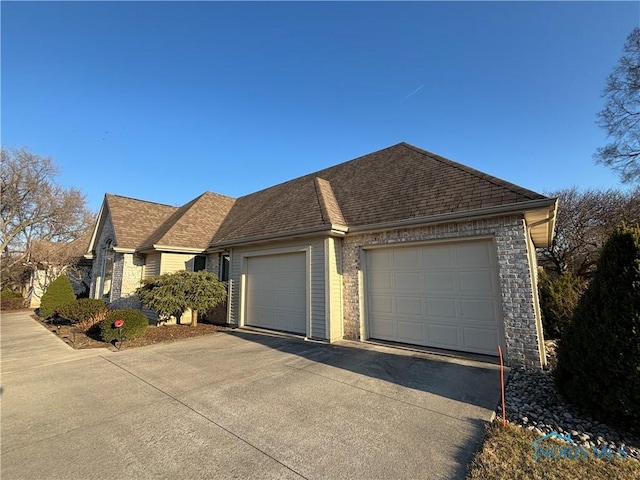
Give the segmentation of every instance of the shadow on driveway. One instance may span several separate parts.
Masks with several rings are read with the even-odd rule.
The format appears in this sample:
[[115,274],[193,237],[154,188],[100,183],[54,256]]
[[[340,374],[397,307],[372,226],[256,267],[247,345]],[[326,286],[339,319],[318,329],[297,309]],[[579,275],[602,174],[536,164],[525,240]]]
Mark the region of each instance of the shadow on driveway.
[[307,342],[300,338],[280,336],[276,334],[238,330],[225,333],[283,352],[299,356],[308,360],[416,390],[429,393],[493,411],[498,404],[500,392],[499,367],[492,364],[453,358],[443,357],[437,359],[427,358],[427,354],[406,351],[398,349],[398,353],[389,353],[390,348],[357,343],[347,346],[334,343],[330,344]]

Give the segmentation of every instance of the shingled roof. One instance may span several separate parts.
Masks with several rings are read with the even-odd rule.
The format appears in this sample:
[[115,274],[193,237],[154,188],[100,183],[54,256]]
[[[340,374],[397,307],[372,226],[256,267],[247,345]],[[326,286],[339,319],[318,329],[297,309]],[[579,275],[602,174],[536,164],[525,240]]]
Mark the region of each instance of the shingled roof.
[[119,248],[132,249],[138,249],[145,244],[148,238],[172,215],[177,211],[178,207],[151,202],[110,194],[105,194],[105,202],[111,217],[115,233],[114,245]]
[[231,208],[234,202],[233,198],[210,192],[206,192],[178,209],[147,239],[141,249],[164,247],[194,249],[204,250],[208,246],[217,230]]
[[456,212],[469,212],[490,207],[510,205],[536,200],[546,200],[544,196],[403,142],[390,147],[237,199],[215,235],[211,247],[247,239],[282,235],[336,224],[351,227],[373,225],[427,217]]
[[116,248],[139,250],[165,249],[190,250],[204,250],[208,246],[217,230],[233,204],[235,199],[210,192],[206,192],[181,207],[177,207],[110,194],[106,194],[105,203],[113,224],[115,235],[114,244]]

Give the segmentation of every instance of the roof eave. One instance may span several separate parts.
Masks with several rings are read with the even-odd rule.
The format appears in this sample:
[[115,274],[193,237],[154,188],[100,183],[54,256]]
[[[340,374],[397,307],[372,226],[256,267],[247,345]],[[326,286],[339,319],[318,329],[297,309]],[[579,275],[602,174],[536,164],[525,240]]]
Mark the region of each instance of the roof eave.
[[327,224],[314,227],[289,231],[276,233],[265,235],[243,238],[235,240],[217,242],[210,245],[206,251],[208,253],[218,252],[227,248],[250,244],[267,242],[284,239],[294,238],[300,238],[312,236],[325,232],[332,236],[345,236],[348,230],[348,226]]
[[477,209],[469,211],[451,212],[435,215],[405,219],[401,220],[349,227],[348,234],[358,234],[378,231],[391,230],[399,228],[415,227],[453,222],[456,221],[466,221],[512,214],[524,214],[529,211],[541,209],[555,204],[555,199],[544,198],[540,199]]

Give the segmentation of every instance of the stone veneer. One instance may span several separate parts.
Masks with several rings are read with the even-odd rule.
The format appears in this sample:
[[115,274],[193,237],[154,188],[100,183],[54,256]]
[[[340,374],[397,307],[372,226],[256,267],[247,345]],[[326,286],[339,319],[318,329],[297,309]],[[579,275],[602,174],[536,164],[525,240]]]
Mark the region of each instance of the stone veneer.
[[360,338],[361,326],[361,300],[359,294],[359,277],[361,248],[374,245],[390,245],[441,239],[468,238],[483,236],[491,236],[495,239],[502,301],[506,350],[504,354],[508,364],[541,367],[541,361],[536,324],[533,289],[527,253],[527,232],[523,218],[516,216],[443,224],[417,228],[396,229],[377,233],[354,234],[346,236],[343,241],[343,272],[344,338],[354,340]]
[[111,304],[111,308],[141,308],[141,304],[138,298],[133,295],[135,291],[140,285],[143,273],[144,263],[144,256],[130,253],[116,253],[114,259],[114,267],[112,281]]

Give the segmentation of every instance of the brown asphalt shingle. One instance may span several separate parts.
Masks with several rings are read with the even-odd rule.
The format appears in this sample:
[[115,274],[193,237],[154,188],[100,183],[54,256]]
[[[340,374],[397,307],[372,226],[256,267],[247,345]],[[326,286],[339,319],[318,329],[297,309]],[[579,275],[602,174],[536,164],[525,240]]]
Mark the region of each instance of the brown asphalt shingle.
[[177,247],[196,248],[204,250],[208,246],[217,230],[229,211],[234,202],[233,198],[210,192],[206,192],[195,199],[181,207],[160,226],[146,242],[146,246],[159,245]]
[[144,245],[146,241],[178,208],[172,206],[151,202],[106,193],[106,203],[110,213],[115,232],[114,243],[116,247],[137,249]]
[[[290,232],[321,226],[328,223],[321,202],[326,192],[332,192],[331,209],[339,219],[338,211],[348,227],[361,226],[425,217],[452,212],[461,212],[546,198],[539,194],[405,143],[396,145],[237,199],[215,236],[212,245],[219,243],[230,243],[244,239]],[[315,178],[322,180],[316,185]]]

